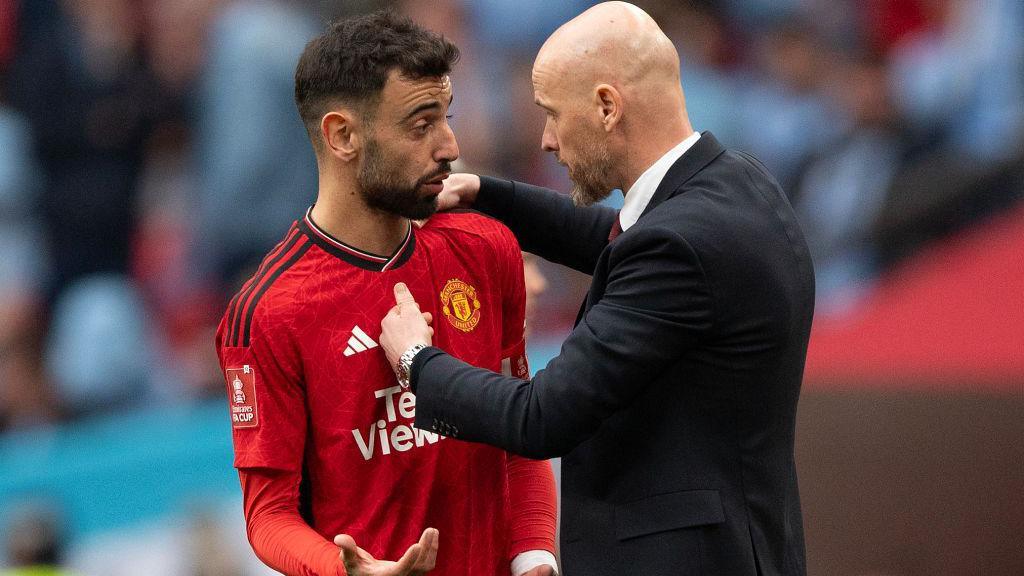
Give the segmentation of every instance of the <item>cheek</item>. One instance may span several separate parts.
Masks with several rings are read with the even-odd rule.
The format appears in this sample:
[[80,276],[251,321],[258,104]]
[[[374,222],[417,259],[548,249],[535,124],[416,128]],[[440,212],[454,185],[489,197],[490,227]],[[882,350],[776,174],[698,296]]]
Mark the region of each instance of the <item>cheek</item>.
[[561,149],[570,153],[577,152],[579,148],[581,137],[581,127],[583,126],[580,118],[566,116],[557,126],[557,136]]
[[561,130],[558,135],[559,146],[563,157],[567,156],[571,157],[574,156],[577,150],[575,134],[573,132],[566,130]]
[[431,156],[429,138],[422,138],[416,139],[408,138],[402,142],[393,149],[393,167],[397,173],[402,174],[412,175],[419,172],[421,167],[430,162]]

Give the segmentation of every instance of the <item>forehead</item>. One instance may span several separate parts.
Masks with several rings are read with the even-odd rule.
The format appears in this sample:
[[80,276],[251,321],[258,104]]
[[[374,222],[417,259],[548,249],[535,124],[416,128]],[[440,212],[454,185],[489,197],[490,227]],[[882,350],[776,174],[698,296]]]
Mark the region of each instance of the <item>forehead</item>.
[[532,72],[531,77],[534,89],[535,100],[546,100],[558,96],[562,90],[562,84],[559,71],[555,65],[550,60],[544,59],[538,59],[535,63]]
[[452,98],[452,84],[449,74],[441,77],[428,77],[417,79],[410,79],[402,76],[396,69],[389,73],[388,79],[383,89],[381,105],[400,110],[413,108],[422,104],[437,101],[446,106]]

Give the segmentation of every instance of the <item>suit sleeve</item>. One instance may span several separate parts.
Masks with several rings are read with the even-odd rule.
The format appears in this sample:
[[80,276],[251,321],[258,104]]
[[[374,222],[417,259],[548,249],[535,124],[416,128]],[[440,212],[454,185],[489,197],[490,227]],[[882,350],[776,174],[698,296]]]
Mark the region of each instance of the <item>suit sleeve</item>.
[[688,243],[673,231],[645,228],[623,236],[613,245],[609,260],[608,283],[603,297],[588,310],[554,359],[530,381],[518,381],[466,365],[436,348],[428,348],[415,357],[412,376],[417,395],[417,426],[437,420],[450,426],[458,439],[487,443],[534,459],[564,455],[595,432],[606,418],[626,407],[680,357],[711,330],[714,304],[700,261]]
[[473,208],[500,220],[512,230],[524,250],[587,274],[591,274],[601,252],[607,243],[607,238],[617,214],[615,210],[602,206],[576,207],[567,195],[531,185],[482,176],[481,188]]
[[[533,550],[544,550],[553,553],[556,525],[556,503],[554,479],[550,464],[546,461],[529,459],[510,453],[506,459],[506,473],[509,487],[510,537],[509,560],[521,553]],[[522,256],[515,239],[506,232],[507,237],[499,249],[502,254],[503,313],[502,318],[502,374],[520,379],[529,379],[529,369],[525,346],[525,283]]]

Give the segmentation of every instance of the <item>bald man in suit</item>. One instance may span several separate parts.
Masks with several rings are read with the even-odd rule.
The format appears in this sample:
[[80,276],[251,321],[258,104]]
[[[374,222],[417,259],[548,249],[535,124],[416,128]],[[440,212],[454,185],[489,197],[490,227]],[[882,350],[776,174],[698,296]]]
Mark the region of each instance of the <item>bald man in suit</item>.
[[[575,187],[570,197],[524,184],[468,175],[452,176],[439,200],[444,207],[471,207],[500,219],[514,231],[524,250],[592,275],[593,281],[574,329],[558,355],[530,381],[521,381],[472,367],[430,345],[430,329],[404,285],[396,286],[396,306],[383,321],[382,345],[398,371],[405,370],[417,397],[417,425],[460,440],[488,443],[533,458],[563,457],[561,552],[564,572],[570,576],[637,574],[654,575],[804,576],[804,543],[794,455],[796,411],[813,312],[813,271],[806,244],[787,198],[767,169],[749,154],[725,149],[710,132],[694,132],[687,117],[676,49],[646,12],[621,1],[597,5],[557,30],[538,53],[532,74],[536,101],[548,114],[541,145],[566,165]],[[621,213],[594,204],[615,189],[626,191]]]

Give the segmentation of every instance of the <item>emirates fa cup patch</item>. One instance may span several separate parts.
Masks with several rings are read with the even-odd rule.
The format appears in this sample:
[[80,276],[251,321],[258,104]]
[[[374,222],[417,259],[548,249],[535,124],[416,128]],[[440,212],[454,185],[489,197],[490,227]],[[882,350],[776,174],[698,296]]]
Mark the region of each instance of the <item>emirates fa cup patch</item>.
[[226,379],[228,386],[229,402],[231,409],[232,427],[237,428],[254,428],[258,426],[258,414],[255,391],[256,378],[255,372],[249,364],[239,368],[228,368],[225,372]]
[[514,377],[525,380],[529,380],[530,375],[527,357],[524,353],[517,353],[512,357],[502,359],[502,375]]

